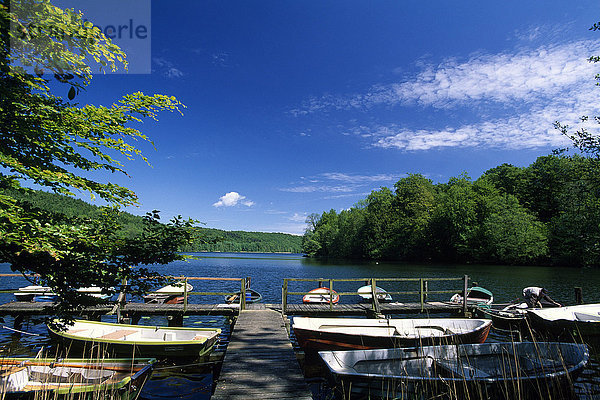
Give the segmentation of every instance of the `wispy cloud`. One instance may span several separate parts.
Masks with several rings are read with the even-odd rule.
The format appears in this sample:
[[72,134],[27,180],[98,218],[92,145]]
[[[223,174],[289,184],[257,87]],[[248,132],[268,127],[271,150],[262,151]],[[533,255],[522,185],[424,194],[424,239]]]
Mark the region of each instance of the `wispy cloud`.
[[160,57],[156,57],[152,59],[154,63],[158,68],[160,73],[164,76],[168,78],[179,78],[185,75],[180,69],[176,68],[174,64],[170,61],[164,58]]
[[[324,111],[356,109],[367,112],[378,107],[404,107],[421,111],[450,110],[470,115],[471,123],[440,127],[426,126],[410,126],[406,123],[352,123],[344,130],[345,134],[356,135],[371,141],[371,146],[411,150],[464,146],[509,149],[560,146],[568,141],[552,128],[556,120],[573,125],[577,124],[580,116],[597,110],[600,106],[599,90],[592,82],[598,66],[587,62],[588,56],[600,53],[600,41],[578,41],[494,54],[477,54],[462,62],[451,58],[437,65],[425,65],[418,74],[401,82],[384,85],[374,85],[364,93],[343,96],[327,95],[310,99],[301,107],[291,112],[297,116]],[[521,40],[535,41],[544,30],[540,28],[521,33]]]
[[340,172],[327,172],[314,176],[301,178],[302,184],[279,189],[282,191],[296,193],[313,193],[317,192],[331,194],[326,198],[334,198],[354,196],[356,191],[364,192],[365,186],[371,186],[374,182],[388,183],[396,181],[405,175],[399,174],[375,174],[371,175],[357,174],[352,174]]
[[220,197],[218,201],[213,204],[214,207],[232,207],[241,204],[245,206],[250,207],[254,205],[254,201],[246,200],[246,197],[241,195],[237,192],[229,192],[224,195]]
[[356,184],[376,182],[383,182],[397,180],[401,177],[401,175],[389,174],[362,175],[356,175],[338,172],[330,172],[319,175],[322,177],[329,180],[341,181]]
[[297,212],[292,215],[293,216],[288,217],[288,219],[294,222],[299,222],[303,223],[305,222],[307,217],[307,213],[297,213]]
[[598,52],[600,48],[600,41],[579,41],[573,43],[551,46],[544,46],[528,50],[522,50],[515,53],[504,53],[489,55],[477,55],[462,63],[450,59],[436,66],[428,65],[411,80],[387,85],[374,85],[366,93],[347,96],[324,95],[320,98],[309,99],[303,108],[306,113],[314,112],[326,109],[370,108],[377,105],[417,105],[441,108],[454,107],[472,101],[480,102],[485,101],[512,104],[516,101],[530,103],[540,98],[548,98],[589,80],[594,76],[594,67],[585,61],[590,55]]
[[352,192],[357,188],[352,185],[343,186],[345,185],[332,186],[328,185],[299,185],[295,186],[286,188],[281,188],[280,190],[285,192],[300,193],[328,192]]

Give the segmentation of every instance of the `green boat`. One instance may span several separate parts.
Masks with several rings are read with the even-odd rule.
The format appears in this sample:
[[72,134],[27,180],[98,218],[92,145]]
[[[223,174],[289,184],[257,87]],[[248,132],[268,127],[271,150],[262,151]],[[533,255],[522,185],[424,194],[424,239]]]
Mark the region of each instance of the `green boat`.
[[64,342],[67,347],[74,348],[84,351],[99,347],[111,355],[119,355],[132,357],[198,358],[209,354],[217,342],[221,330],[213,328],[191,328],[131,325],[82,320],[75,320],[73,325],[69,326],[67,330],[60,331],[48,326],[51,336]]
[[156,358],[139,359],[105,359],[101,360],[79,359],[65,359],[58,361],[54,359],[26,358],[0,358],[0,391],[3,399],[102,399],[133,400],[137,399],[144,385],[151,375]]

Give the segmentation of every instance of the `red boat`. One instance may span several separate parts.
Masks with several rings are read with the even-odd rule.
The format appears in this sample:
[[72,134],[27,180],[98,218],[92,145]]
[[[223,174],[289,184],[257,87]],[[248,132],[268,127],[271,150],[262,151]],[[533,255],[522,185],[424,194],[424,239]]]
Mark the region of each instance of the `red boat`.
[[405,319],[328,318],[294,317],[292,327],[299,345],[305,349],[320,350],[339,350],[389,348],[426,345],[462,343],[482,343],[486,340],[492,324],[491,320],[455,318]]

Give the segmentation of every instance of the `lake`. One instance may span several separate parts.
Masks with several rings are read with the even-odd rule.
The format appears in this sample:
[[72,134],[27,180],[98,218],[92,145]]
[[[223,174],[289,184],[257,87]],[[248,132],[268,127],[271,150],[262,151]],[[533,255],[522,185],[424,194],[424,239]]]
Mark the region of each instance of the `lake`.
[[[165,274],[204,277],[230,277],[235,278],[252,277],[251,287],[261,293],[265,303],[281,303],[281,289],[284,278],[385,278],[436,278],[469,276],[471,280],[492,291],[496,302],[508,302],[520,297],[522,289],[527,286],[539,286],[547,288],[552,298],[566,305],[574,304],[574,287],[581,287],[585,303],[600,302],[598,287],[600,280],[600,269],[576,269],[556,267],[537,267],[437,264],[418,265],[402,263],[366,262],[320,262],[305,258],[298,254],[197,253],[195,259],[154,266],[155,270]],[[209,400],[215,365],[208,362],[202,365],[164,365],[159,368],[144,388],[142,398],[148,400],[173,398]],[[30,319],[25,321],[22,329],[28,334],[18,334],[7,329],[12,327],[12,318],[6,317],[0,331],[0,355],[5,356],[31,356],[37,354],[42,347],[51,353],[53,344],[49,341],[45,327],[40,320]],[[594,359],[590,366],[576,384],[580,399],[600,398],[600,368]],[[226,344],[229,326],[226,318],[215,316],[191,316],[184,319],[184,326],[209,327],[223,328],[222,343],[216,351],[222,351]],[[192,281],[195,291],[218,292],[239,290],[239,282]],[[329,398],[330,392],[323,377],[316,375],[309,380],[316,398]],[[418,290],[418,284],[394,283],[386,282],[381,284],[389,291]],[[0,288],[14,288],[29,284],[22,278],[1,278]],[[461,288],[462,282],[438,283],[430,282],[429,290],[448,290]],[[358,282],[336,283],[335,291],[354,291],[363,284]],[[298,282],[289,288],[293,291],[307,291],[317,286],[314,282]],[[161,317],[142,318],[140,325],[166,325],[166,320]],[[222,302],[222,298],[195,296],[189,301],[207,303]],[[356,296],[342,296],[340,303],[355,303],[360,299]],[[417,301],[416,296],[394,296],[397,301]],[[489,340],[508,340],[501,333],[492,333]],[[12,301],[14,297],[9,294],[0,294],[0,302]],[[0,264],[0,273],[11,273],[8,264]],[[290,296],[288,303],[301,303],[300,296]],[[450,295],[430,296],[430,299],[446,300]],[[114,321],[113,317],[105,317],[105,321]]]

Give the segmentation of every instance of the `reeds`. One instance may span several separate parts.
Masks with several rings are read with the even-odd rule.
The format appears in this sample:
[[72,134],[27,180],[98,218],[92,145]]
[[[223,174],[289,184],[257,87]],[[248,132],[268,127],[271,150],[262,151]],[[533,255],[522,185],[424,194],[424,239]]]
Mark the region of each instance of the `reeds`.
[[[11,358],[0,359],[0,400],[4,400],[7,395],[12,399],[16,394],[15,390],[19,388],[14,384],[16,375],[9,377],[11,373],[27,374],[29,380],[20,387],[23,397],[34,400],[73,400],[77,399],[96,400],[133,400],[137,398],[142,387],[149,375],[141,377],[137,382],[130,377],[141,368],[135,365],[134,360],[121,360],[117,363],[107,357],[107,351],[96,345],[84,351],[84,358],[72,359],[59,358],[63,356],[68,356],[69,349],[62,349],[58,348],[50,354],[42,350],[33,358],[24,359],[18,363],[13,363]],[[58,369],[60,374],[55,373]],[[96,375],[95,379],[90,377]]]

